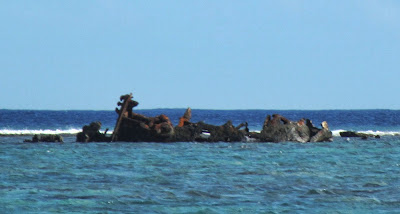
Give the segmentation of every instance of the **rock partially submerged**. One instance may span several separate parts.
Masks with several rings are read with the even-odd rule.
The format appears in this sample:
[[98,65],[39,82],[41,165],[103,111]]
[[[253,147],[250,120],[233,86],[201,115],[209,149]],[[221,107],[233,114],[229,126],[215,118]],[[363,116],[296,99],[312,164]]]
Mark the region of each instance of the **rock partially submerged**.
[[376,135],[370,134],[362,133],[351,131],[344,131],[339,133],[341,137],[358,137],[363,139],[367,139],[369,137],[376,138],[380,138],[380,135]]
[[63,137],[59,135],[53,134],[45,134],[39,135],[35,134],[32,138],[32,140],[24,140],[24,142],[63,142]]
[[[201,122],[194,123],[190,122],[191,116],[191,108],[188,108],[180,119],[179,124],[175,128],[175,137],[172,141],[183,142],[194,142],[192,141],[201,142],[233,142],[242,141],[245,139],[245,135],[248,133],[247,122],[246,125],[242,124],[237,127],[233,126],[232,122],[228,121],[224,124],[219,126],[208,124]],[[240,129],[245,125],[247,132]]]
[[236,142],[245,141],[245,137],[247,132],[238,128],[239,127],[234,127],[231,121],[228,122],[220,126],[211,125],[203,122],[192,123],[188,123],[181,127],[179,126],[175,127],[175,137],[174,141],[181,142],[194,142],[192,141],[201,142]]
[[118,119],[111,138],[106,137],[106,135],[99,132],[101,126],[101,122],[96,122],[84,127],[82,132],[77,135],[77,142],[107,141],[148,142],[243,142],[247,141],[254,142],[284,142],[288,141],[299,142],[321,142],[332,141],[332,132],[329,130],[327,122],[322,122],[322,129],[315,127],[309,119],[302,119],[298,121],[291,121],[280,115],[268,115],[264,123],[261,133],[249,132],[247,121],[235,127],[230,120],[222,125],[213,125],[202,122],[198,122],[194,123],[190,121],[192,116],[191,109],[187,109],[184,114],[179,120],[179,123],[175,128],[168,117],[162,114],[155,117],[149,117],[139,114],[133,112],[133,108],[140,104],[136,101],[132,100],[132,94],[120,96],[120,101],[116,104],[121,107],[116,109]]
[[288,141],[305,143],[306,142],[325,142],[332,141],[332,132],[329,130],[327,122],[325,121],[321,124],[323,128],[321,129],[315,127],[309,119],[302,119],[296,122],[295,121],[291,121],[284,117],[275,113],[272,117],[268,115],[264,123],[263,128],[259,136],[259,141],[264,142],[283,142]]
[[309,119],[302,119],[296,122],[291,121],[278,114],[272,116],[268,115],[264,123],[263,130],[259,133],[249,131],[247,122],[243,123],[236,127],[229,121],[223,125],[217,126],[206,124],[202,122],[192,123],[190,121],[184,120],[184,124],[180,123],[175,129],[176,136],[175,141],[185,141],[216,142],[220,141],[227,142],[241,142],[245,141],[260,142],[285,142],[289,141],[296,142],[328,142],[332,141],[332,133],[329,129],[326,120],[321,124],[323,129],[316,128]]
[[100,132],[101,126],[102,126],[101,122],[97,121],[96,122],[92,122],[90,125],[86,125],[82,128],[82,132],[79,132],[76,137],[76,141],[79,142],[109,142],[111,138],[106,136],[108,129],[103,133]]

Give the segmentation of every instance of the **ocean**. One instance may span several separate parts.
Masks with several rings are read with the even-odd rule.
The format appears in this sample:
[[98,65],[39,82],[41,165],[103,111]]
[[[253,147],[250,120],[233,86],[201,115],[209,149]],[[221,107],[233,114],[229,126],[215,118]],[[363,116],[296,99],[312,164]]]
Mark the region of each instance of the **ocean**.
[[[309,117],[317,127],[323,121],[327,121],[334,135],[334,141],[325,143],[252,143],[248,142],[226,143],[203,143],[189,142],[167,143],[130,143],[126,142],[104,143],[75,143],[75,134],[92,121],[102,121],[102,130],[108,129],[113,130],[117,117],[115,111],[49,111],[27,110],[0,110],[0,213],[400,213],[400,110],[301,110],[200,110],[192,109],[192,122],[202,121],[219,126],[230,120],[236,125],[248,121],[250,131],[260,131],[266,115],[278,113],[293,121]],[[175,126],[186,109],[133,110],[147,116],[166,114]],[[65,143],[24,143],[24,139],[31,139],[34,133],[62,134]],[[382,135],[380,139],[340,138],[339,133],[342,129]]]

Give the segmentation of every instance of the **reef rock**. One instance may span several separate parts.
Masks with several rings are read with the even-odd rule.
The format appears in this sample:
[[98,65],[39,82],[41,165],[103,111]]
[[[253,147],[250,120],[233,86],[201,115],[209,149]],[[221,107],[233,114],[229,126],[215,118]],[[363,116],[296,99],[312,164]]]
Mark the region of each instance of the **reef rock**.
[[[201,122],[194,123],[190,122],[191,117],[192,115],[189,107],[184,114],[180,119],[179,124],[175,128],[175,138],[172,140],[179,142],[194,142],[192,141],[201,142],[236,142],[245,141],[245,137],[249,131],[247,122],[243,123],[236,127],[234,127],[231,121],[228,121],[224,124],[219,126],[208,124]],[[245,126],[244,130],[240,129]]]
[[344,131],[339,133],[341,137],[359,137],[363,139],[367,139],[368,137],[379,138],[380,138],[380,135],[376,135],[363,133],[360,133],[352,131]]
[[246,130],[241,130],[238,128],[233,126],[232,122],[228,120],[228,122],[220,126],[211,125],[203,122],[193,123],[185,125],[181,127],[175,127],[175,141],[184,142],[190,142],[194,141],[199,142],[236,142],[245,141]]
[[332,141],[332,132],[329,130],[327,122],[324,121],[322,124],[323,128],[319,129],[314,126],[310,120],[306,119],[302,119],[296,122],[288,120],[288,119],[275,113],[272,117],[268,115],[264,123],[263,128],[261,132],[258,137],[260,142],[285,142],[289,141],[306,143],[304,142],[317,142]]
[[49,134],[37,135],[37,134],[32,137],[32,140],[24,140],[24,142],[63,142],[63,137],[59,135],[53,134]]
[[101,126],[102,126],[101,122],[97,121],[98,122],[93,122],[88,125],[83,126],[82,131],[77,134],[76,142],[106,142],[110,141],[110,137],[107,137],[106,134],[108,130],[108,129],[103,133],[100,132]]

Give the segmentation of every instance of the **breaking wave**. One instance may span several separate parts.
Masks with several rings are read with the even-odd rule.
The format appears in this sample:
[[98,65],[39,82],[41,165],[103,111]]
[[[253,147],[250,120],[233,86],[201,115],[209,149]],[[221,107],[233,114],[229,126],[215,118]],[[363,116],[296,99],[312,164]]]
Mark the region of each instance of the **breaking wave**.
[[[375,131],[370,130],[366,131],[354,131],[358,133],[368,134],[384,136],[400,136],[400,131]],[[331,130],[334,137],[340,137],[340,132],[344,132],[349,130],[339,129],[337,130]],[[260,133],[261,131],[262,130],[258,130],[254,129],[249,131],[254,132]]]
[[[384,136],[400,136],[400,131],[377,131],[370,130],[366,131],[354,131],[358,133],[368,134]],[[334,137],[340,137],[340,132],[344,132],[349,130],[339,129],[337,130],[331,130]],[[260,133],[262,131],[260,130],[254,129],[249,131],[254,132]]]
[[[377,131],[369,130],[367,131],[355,131],[358,133],[368,134],[384,136],[398,136],[400,135],[400,131]],[[343,132],[348,130],[344,130],[340,129],[341,130],[332,130],[332,133],[334,137],[340,137],[340,132]]]
[[[48,129],[41,129],[33,130],[25,129],[21,130],[5,129],[1,129],[0,132],[0,136],[4,136],[11,135],[9,136],[22,135],[26,135],[45,134],[50,134],[69,135],[75,135],[83,130],[81,129],[76,129],[73,128],[64,130],[58,129],[54,130]],[[112,131],[108,131],[107,134],[112,134]],[[103,133],[104,133],[104,130],[99,131]]]
[[58,129],[54,130],[48,129],[43,129],[33,130],[25,129],[21,130],[5,129],[1,129],[0,131],[0,135],[26,135],[45,134],[54,134],[73,135],[78,133],[82,130],[80,129],[74,129],[62,130]]

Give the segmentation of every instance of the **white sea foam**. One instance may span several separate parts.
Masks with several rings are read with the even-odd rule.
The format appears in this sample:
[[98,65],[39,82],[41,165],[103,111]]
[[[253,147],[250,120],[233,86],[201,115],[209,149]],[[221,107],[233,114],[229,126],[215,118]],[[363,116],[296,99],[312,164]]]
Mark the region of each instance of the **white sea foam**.
[[359,131],[359,133],[371,134],[375,135],[379,135],[383,136],[381,135],[395,136],[400,135],[400,132],[398,131],[375,131],[369,130],[367,131]]
[[[355,131],[358,133],[368,134],[384,136],[395,136],[400,135],[400,131],[377,131],[369,130],[367,131]],[[340,137],[340,132],[343,132],[347,130],[333,130],[332,133],[334,137]]]
[[[369,130],[367,131],[356,131],[354,132],[360,133],[376,135],[385,136],[396,136],[400,135],[400,131],[378,131]],[[340,132],[344,132],[348,130],[339,129],[337,130],[331,130],[334,137],[340,137]],[[255,132],[259,133],[262,131],[260,130],[251,130],[251,132]]]
[[[370,130],[366,131],[356,131],[354,132],[360,133],[376,135],[385,136],[395,136],[400,135],[400,131],[375,131]],[[331,130],[334,137],[340,137],[340,132],[344,132],[348,130],[339,129],[337,130]],[[251,130],[249,131],[259,133],[262,131],[260,130]]]
[[[0,131],[0,135],[26,135],[45,134],[51,134],[70,135],[74,135],[82,131],[81,129],[75,129],[71,128],[73,129],[62,130],[58,129],[54,130],[48,129],[28,130],[28,129],[21,130],[5,129],[1,129]],[[106,132],[111,135],[112,131],[111,131]],[[103,133],[105,132],[103,131],[99,131]]]
[[341,129],[339,130],[332,130],[332,135],[335,137],[340,137],[340,132],[343,132],[347,130],[343,130]]

